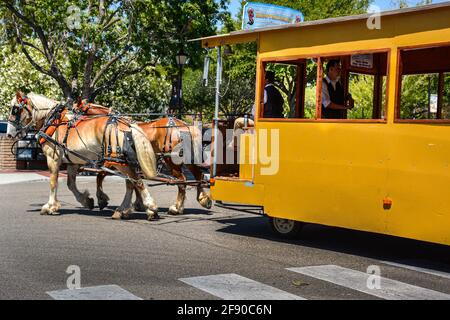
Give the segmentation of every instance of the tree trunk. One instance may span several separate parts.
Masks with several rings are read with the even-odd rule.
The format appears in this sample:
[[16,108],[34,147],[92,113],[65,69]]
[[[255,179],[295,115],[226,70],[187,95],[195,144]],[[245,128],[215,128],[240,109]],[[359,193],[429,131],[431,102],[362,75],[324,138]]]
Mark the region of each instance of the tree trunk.
[[93,102],[93,91],[94,91],[92,87],[85,87],[82,92],[81,95],[82,100],[87,99],[88,102]]

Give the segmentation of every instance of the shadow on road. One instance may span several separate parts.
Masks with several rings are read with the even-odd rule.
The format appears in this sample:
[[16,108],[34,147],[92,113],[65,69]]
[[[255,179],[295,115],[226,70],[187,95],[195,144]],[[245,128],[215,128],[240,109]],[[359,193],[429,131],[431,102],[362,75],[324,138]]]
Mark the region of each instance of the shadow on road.
[[[59,213],[60,216],[69,215],[82,215],[96,217],[102,217],[107,218],[111,217],[114,213],[118,206],[108,206],[110,207],[100,211],[97,207],[91,210],[84,208],[74,208],[70,209],[62,208]],[[183,215],[177,217],[182,217],[187,215],[191,215],[198,216],[196,215],[207,216],[211,216],[212,214],[209,210],[203,209],[185,209]],[[147,215],[142,212],[134,212],[128,220],[147,220]],[[27,210],[28,213],[39,213],[43,204],[34,204],[30,206],[39,208]],[[158,212],[161,217],[161,220],[167,216],[168,208],[161,207]]]
[[218,231],[221,232],[238,235],[263,239],[296,245],[361,256],[374,259],[392,261],[406,260],[413,261],[427,261],[428,265],[419,265],[425,268],[441,269],[441,271],[450,272],[450,247],[436,244],[396,237],[372,233],[311,224],[306,224],[297,240],[287,240],[277,237],[271,230],[266,217],[255,216],[242,218],[216,220],[214,221],[228,225]]

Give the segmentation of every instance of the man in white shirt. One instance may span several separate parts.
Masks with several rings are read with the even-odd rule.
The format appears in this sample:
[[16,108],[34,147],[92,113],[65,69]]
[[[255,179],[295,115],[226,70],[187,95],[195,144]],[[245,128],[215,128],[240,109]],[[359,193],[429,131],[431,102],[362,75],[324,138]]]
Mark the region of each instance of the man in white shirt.
[[353,109],[354,105],[354,101],[350,94],[345,98],[344,88],[340,81],[341,70],[340,61],[338,60],[330,60],[327,65],[326,70],[327,74],[323,81],[322,90],[322,119],[346,119],[346,110]]

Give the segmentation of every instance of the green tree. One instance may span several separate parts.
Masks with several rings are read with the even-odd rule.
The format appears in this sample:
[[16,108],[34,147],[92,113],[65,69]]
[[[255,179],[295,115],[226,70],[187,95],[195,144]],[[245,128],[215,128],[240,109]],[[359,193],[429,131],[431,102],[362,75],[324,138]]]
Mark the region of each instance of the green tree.
[[202,77],[204,73],[198,69],[187,69],[184,76],[184,80],[183,97],[184,105],[185,109],[192,113],[201,114],[208,119],[212,118],[211,110],[213,109],[214,103],[214,90],[211,88],[204,85]]
[[[256,64],[255,60],[256,52],[256,46],[254,43],[237,45],[227,49],[230,52],[224,57],[223,66],[223,72],[221,96],[220,112],[227,116],[234,116],[251,112],[255,98],[255,82]],[[210,72],[208,84],[205,88],[202,78],[203,73],[202,70],[188,70],[185,75],[184,98],[184,104],[188,110],[197,113],[202,113],[206,119],[212,119],[215,102],[215,72]],[[216,61],[215,56],[212,56],[210,70],[215,70],[216,66]]]
[[354,109],[348,111],[348,119],[372,119],[373,107],[374,83],[374,77],[370,75],[358,74],[350,74],[349,81],[349,91],[355,101],[355,105]]
[[169,0],[141,0],[137,1],[125,0],[0,0],[0,18],[5,26],[2,39],[12,46],[19,48],[33,67],[43,74],[55,80],[66,99],[80,96],[89,100],[93,100],[129,77],[145,72],[149,66],[155,66],[159,64],[173,65],[176,52],[186,44],[193,65],[199,62],[198,55],[200,50],[194,45],[185,43],[186,39],[215,33],[217,22],[226,15],[222,9],[226,7],[227,1],[223,0],[217,3],[213,0],[187,0],[183,1]]
[[[19,53],[12,51],[10,46],[0,46],[0,119],[5,119],[9,113],[10,103],[17,89],[26,92],[32,91],[41,93],[56,99],[61,99],[61,92],[57,83],[52,78],[48,77],[29,65],[25,56]],[[39,57],[33,56],[33,58],[40,62]]]
[[[430,95],[438,95],[438,74],[416,74],[414,75],[404,75],[402,78],[401,105],[401,118],[406,119],[427,119],[436,117],[436,113],[429,113]],[[450,119],[450,73],[445,73],[444,78],[443,107],[442,114],[443,119]]]
[[[114,86],[99,97],[96,102],[103,105],[111,107],[119,112],[127,114],[138,113],[143,114],[164,112],[168,105],[170,97],[170,91],[171,85],[166,72],[162,66],[155,67],[146,67],[141,73],[132,75],[122,81],[118,82]],[[158,116],[144,116],[145,119],[155,118]]]

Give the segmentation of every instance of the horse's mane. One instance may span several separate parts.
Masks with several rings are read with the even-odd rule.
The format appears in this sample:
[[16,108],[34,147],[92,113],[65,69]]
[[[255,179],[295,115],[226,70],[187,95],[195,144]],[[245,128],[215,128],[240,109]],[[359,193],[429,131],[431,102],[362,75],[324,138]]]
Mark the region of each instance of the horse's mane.
[[36,107],[42,109],[48,108],[52,108],[58,104],[58,101],[49,98],[43,95],[32,92],[30,92],[27,96]]

